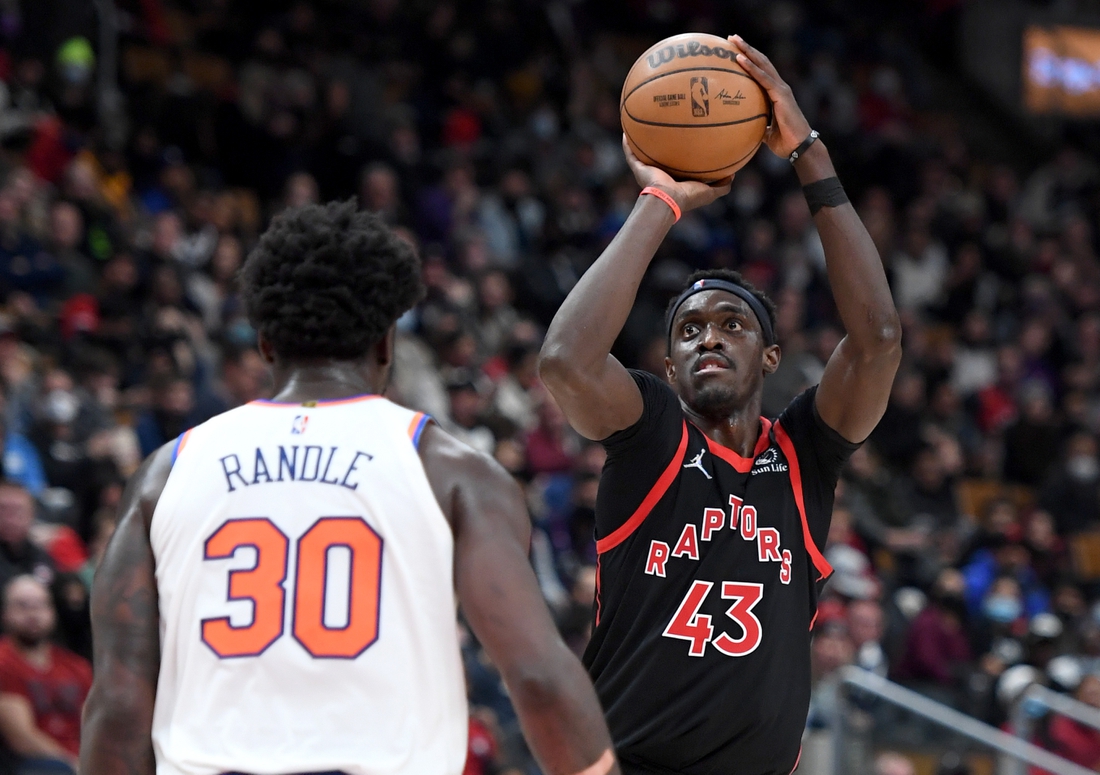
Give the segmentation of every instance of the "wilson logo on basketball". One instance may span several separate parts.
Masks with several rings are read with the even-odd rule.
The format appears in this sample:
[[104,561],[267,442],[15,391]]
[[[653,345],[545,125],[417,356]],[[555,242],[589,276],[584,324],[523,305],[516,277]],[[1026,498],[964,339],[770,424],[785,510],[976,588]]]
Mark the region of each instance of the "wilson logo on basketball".
[[691,77],[690,82],[690,87],[692,111],[692,115],[697,118],[709,116],[710,110],[710,105],[708,97],[708,82],[706,77]]
[[703,44],[696,40],[690,40],[685,42],[666,46],[655,51],[649,52],[646,58],[650,68],[656,68],[663,64],[669,63],[675,58],[682,58],[698,56],[713,56],[723,59],[735,61],[737,56],[731,49]]

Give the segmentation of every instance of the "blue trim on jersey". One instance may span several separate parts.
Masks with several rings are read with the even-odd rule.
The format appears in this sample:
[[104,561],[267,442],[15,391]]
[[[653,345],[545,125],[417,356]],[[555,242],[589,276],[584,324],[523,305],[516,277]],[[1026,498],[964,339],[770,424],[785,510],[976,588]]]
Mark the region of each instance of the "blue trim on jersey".
[[186,430],[177,437],[177,438],[173,448],[171,459],[171,464],[173,467],[177,459],[182,441],[187,434]]
[[421,436],[426,425],[432,419],[428,414],[424,414],[421,418],[412,437],[414,448],[418,449]]
[[277,401],[269,399],[256,399],[249,403],[275,406],[302,406],[308,404],[315,406],[323,406],[331,404],[349,403],[366,399],[379,397],[378,394],[368,394],[353,395],[344,398],[313,400],[315,401],[303,401],[289,402]]

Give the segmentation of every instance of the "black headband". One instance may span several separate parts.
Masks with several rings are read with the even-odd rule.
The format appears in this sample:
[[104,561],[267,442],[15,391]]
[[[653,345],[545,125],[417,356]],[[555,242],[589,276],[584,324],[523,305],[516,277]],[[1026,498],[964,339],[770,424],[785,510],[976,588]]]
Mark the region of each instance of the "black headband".
[[766,346],[775,344],[775,337],[770,318],[764,306],[756,296],[745,288],[732,282],[720,279],[703,279],[696,282],[682,292],[670,308],[666,320],[666,328],[671,338],[673,320],[679,308],[687,298],[699,292],[713,290],[722,290],[734,294],[747,303],[758,319]]

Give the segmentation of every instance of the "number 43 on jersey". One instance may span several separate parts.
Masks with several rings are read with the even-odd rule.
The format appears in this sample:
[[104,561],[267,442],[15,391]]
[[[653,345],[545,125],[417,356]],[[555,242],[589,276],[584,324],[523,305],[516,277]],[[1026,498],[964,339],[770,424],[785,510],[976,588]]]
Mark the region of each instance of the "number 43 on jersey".
[[696,579],[662,634],[666,637],[689,641],[688,655],[694,657],[703,657],[708,642],[724,656],[741,657],[753,653],[761,643],[763,626],[752,610],[764,596],[763,584],[758,583],[725,581],[721,583],[721,598],[735,601],[725,615],[738,624],[742,632],[739,638],[732,637],[726,632],[721,632],[715,638],[711,615],[698,613],[715,583]]

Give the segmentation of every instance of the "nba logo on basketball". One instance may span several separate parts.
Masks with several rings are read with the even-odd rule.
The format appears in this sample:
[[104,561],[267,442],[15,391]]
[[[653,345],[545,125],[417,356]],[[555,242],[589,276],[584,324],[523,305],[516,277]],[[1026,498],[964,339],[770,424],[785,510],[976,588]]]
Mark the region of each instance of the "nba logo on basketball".
[[690,90],[692,111],[693,117],[705,117],[709,115],[708,83],[706,77],[692,77],[690,80]]
[[294,418],[291,433],[295,435],[300,435],[305,432],[308,421],[308,415],[299,415]]

